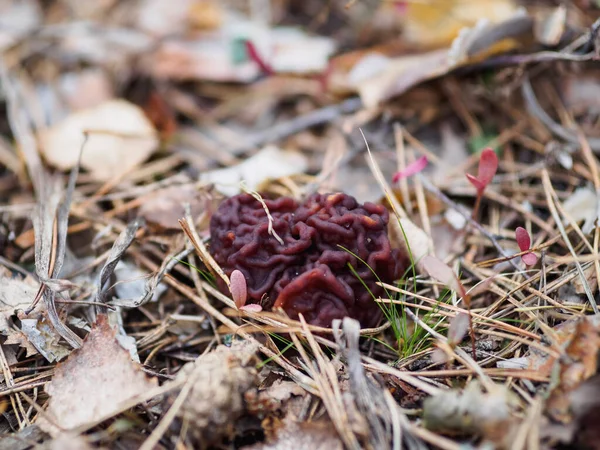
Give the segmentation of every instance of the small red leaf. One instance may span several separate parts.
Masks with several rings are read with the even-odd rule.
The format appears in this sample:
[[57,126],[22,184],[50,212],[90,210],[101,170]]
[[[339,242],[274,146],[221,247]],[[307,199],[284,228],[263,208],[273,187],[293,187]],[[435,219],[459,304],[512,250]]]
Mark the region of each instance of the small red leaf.
[[491,148],[487,148],[482,151],[480,157],[478,171],[478,178],[483,185],[486,186],[492,181],[497,171],[498,167],[498,158],[495,152]]
[[481,182],[478,178],[472,175],[467,173],[466,176],[469,182],[476,188],[478,192],[483,192],[484,188],[485,190],[486,185]]
[[247,298],[247,285],[245,277],[242,272],[238,270],[234,270],[230,277],[230,291],[232,295],[234,301],[237,307],[241,309],[246,304]]
[[538,258],[537,257],[534,253],[527,253],[523,255],[522,254],[521,260],[528,266],[532,266],[536,264]]
[[531,239],[529,233],[523,227],[519,227],[515,230],[516,240],[518,245],[521,251],[525,251],[530,249],[531,245]]
[[427,156],[422,156],[410,164],[404,169],[395,173],[393,177],[393,183],[397,182],[401,179],[414,175],[424,170],[428,163]]

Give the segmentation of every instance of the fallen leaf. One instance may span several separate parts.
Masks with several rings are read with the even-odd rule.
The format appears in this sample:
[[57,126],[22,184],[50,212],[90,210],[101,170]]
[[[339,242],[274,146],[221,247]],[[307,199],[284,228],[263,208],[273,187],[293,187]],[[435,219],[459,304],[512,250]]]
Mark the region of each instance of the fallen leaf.
[[463,389],[451,389],[426,399],[423,408],[423,418],[425,426],[432,431],[447,432],[475,433],[500,446],[511,442],[511,437],[517,424],[516,420],[511,416],[512,408],[511,392],[503,385],[495,384],[491,391],[483,392],[478,382],[473,380]]
[[29,357],[38,354],[37,350],[22,331],[12,330],[8,331],[8,336],[3,345],[18,345],[26,350],[26,357]]
[[[163,40],[145,62],[146,71],[155,77],[182,80],[194,79],[246,83],[253,81],[269,67],[267,72],[305,74],[324,72],[335,49],[334,40],[328,37],[312,36],[300,29],[289,27],[277,27],[271,28],[260,22],[230,11],[226,11],[221,14],[219,26],[207,32],[198,32]],[[163,16],[160,21],[165,22]]]
[[21,278],[14,278],[10,276],[10,272],[3,267],[0,267],[0,333],[8,335],[9,327],[8,319],[15,314],[16,310],[25,310],[30,306],[34,299],[39,288],[39,284],[30,278],[25,279]]
[[203,173],[200,177],[201,181],[213,183],[218,191],[228,196],[232,196],[241,193],[240,182],[244,181],[248,189],[257,190],[262,182],[304,172],[308,167],[308,162],[305,156],[298,152],[285,151],[273,146],[269,146],[237,165],[226,168]]
[[[529,352],[523,357],[508,359],[497,364],[498,367],[505,367],[518,366],[525,369],[537,371],[542,377],[550,377],[553,369],[557,361],[556,357],[546,352],[531,346]],[[556,346],[563,347],[567,347],[577,332],[579,324],[579,319],[565,321],[553,328],[553,332],[552,336]],[[584,320],[588,320],[597,330],[600,330],[600,316],[591,316]]]
[[[598,281],[596,268],[593,264],[583,271],[585,281],[589,287],[592,292],[596,291],[598,287]],[[583,282],[582,277],[577,277],[572,281],[572,285],[576,293],[581,295],[586,293],[586,288]]]
[[81,166],[89,171],[94,178],[100,181],[105,181],[127,172],[145,161],[158,148],[158,140],[156,130],[140,108],[124,100],[114,99],[105,102],[93,108],[77,111],[56,125],[40,134],[41,145],[45,158],[53,165],[62,170],[69,170],[77,164],[80,150],[84,140],[84,132],[90,132],[81,159]]
[[122,348],[115,339],[116,332],[109,325],[106,316],[100,316],[80,349],[73,351],[66,361],[57,365],[53,379],[45,388],[50,398],[46,412],[38,421],[38,426],[55,437],[61,432],[56,426],[63,430],[73,430],[81,426],[93,424],[119,412],[123,404],[134,397],[143,394],[157,386],[157,380],[146,376],[138,364],[132,362],[127,351]]
[[[356,72],[350,69],[345,78],[339,73],[331,74],[339,87],[345,85],[348,90],[358,92],[366,108],[375,108],[384,101],[405,92],[410,88],[424,81],[439,77],[459,67],[482,61],[491,56],[514,49],[517,45],[516,39],[531,30],[533,23],[533,19],[522,10],[518,10],[498,23],[483,20],[476,23],[472,28],[460,26],[460,33],[452,34],[455,38],[449,47],[417,54],[403,55],[391,58],[377,57],[376,64],[371,64],[370,70],[362,69]],[[373,56],[366,53],[362,58],[368,61],[373,61]],[[360,65],[364,66],[369,65],[360,59],[354,67]],[[426,33],[432,34],[429,28]]]
[[[397,239],[399,245],[403,247],[417,265],[417,266],[421,267],[423,258],[430,253],[431,239],[424,230],[415,224],[408,218],[401,218],[397,223],[399,222],[400,233]],[[394,230],[396,227],[394,224]]]
[[452,43],[462,29],[474,26],[480,21],[488,21],[495,23],[505,20],[515,13],[517,8],[513,1],[509,0],[447,0],[443,2],[401,2],[405,5],[400,16],[403,26],[403,39],[419,46],[446,46]]
[[162,283],[157,284],[155,288],[151,289],[148,282],[152,274],[143,271],[137,266],[127,261],[120,261],[114,270],[114,274],[117,283],[114,287],[117,299],[113,299],[111,302],[125,307],[130,302],[134,302],[147,295],[150,295],[150,301],[157,301],[160,297],[168,288]]
[[208,19],[214,15],[211,7],[215,6],[219,6],[217,2],[202,0],[179,0],[173,3],[162,0],[145,0],[140,2],[136,19],[136,24],[139,28],[152,35],[158,37],[165,37],[169,35],[181,34],[187,31],[192,24],[201,22],[206,26]]
[[89,69],[79,72],[70,72],[66,73],[60,77],[58,87],[67,104],[72,111],[83,110],[95,107],[114,97],[113,88],[110,80],[105,71],[98,69]]
[[[589,187],[582,187],[577,189],[564,201],[562,206],[567,214],[577,223],[584,222],[582,226],[582,231],[584,234],[588,234],[593,230],[595,225],[594,223],[597,218],[600,211],[600,200],[594,190]],[[565,225],[569,224],[569,220],[565,220]]]
[[28,340],[35,348],[40,353],[50,362],[60,361],[70,354],[71,348],[60,344],[60,336],[44,315],[37,319],[21,319],[21,330]]
[[179,229],[179,225],[178,220],[185,215],[184,204],[189,203],[192,217],[198,216],[203,209],[204,203],[200,194],[192,186],[171,186],[154,192],[145,199],[138,212],[138,215],[146,219],[147,223],[160,231]]
[[420,262],[420,267],[427,272],[429,276],[456,292],[460,294],[464,290],[461,286],[458,278],[455,272],[446,264],[438,258],[430,255],[425,255]]
[[571,403],[571,394],[586,380],[590,378],[596,373],[598,360],[598,351],[600,347],[600,337],[597,326],[589,318],[583,318],[577,321],[574,334],[565,350],[564,358],[559,359],[559,369],[557,382],[551,392],[546,404],[547,412],[554,420],[564,423],[568,423],[572,420]]

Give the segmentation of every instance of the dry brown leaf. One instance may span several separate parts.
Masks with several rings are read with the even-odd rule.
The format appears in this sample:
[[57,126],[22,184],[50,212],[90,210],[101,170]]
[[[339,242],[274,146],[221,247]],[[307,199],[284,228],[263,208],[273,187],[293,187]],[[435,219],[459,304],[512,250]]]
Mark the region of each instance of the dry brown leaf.
[[157,386],[157,379],[147,377],[138,364],[132,362],[127,351],[122,348],[115,339],[116,331],[111,328],[105,316],[100,316],[80,349],[74,351],[64,363],[58,364],[54,377],[46,389],[50,397],[48,407],[45,413],[38,421],[38,426],[55,437],[61,430],[73,430],[81,426],[92,424],[120,411],[121,406],[129,400],[150,390]]
[[[534,370],[544,377],[550,377],[556,362],[557,358],[547,352],[531,347],[529,353],[525,357],[509,359],[503,362],[498,363],[498,367],[511,368],[523,368],[529,370]],[[576,334],[579,326],[579,320],[568,320],[553,328],[553,333],[552,337],[556,346],[561,347],[567,347]],[[600,330],[600,318],[596,316],[591,316],[587,319],[596,330]]]
[[449,47],[430,51],[418,54],[404,55],[392,58],[380,54],[376,51],[365,54],[345,76],[338,73],[334,75],[337,87],[344,86],[351,91],[357,91],[366,108],[375,108],[384,101],[406,92],[410,88],[420,83],[446,74],[456,68],[482,61],[491,56],[511,50],[518,46],[518,39],[533,27],[533,19],[522,11],[518,11],[497,24],[487,21],[479,21],[472,28],[461,27],[461,32],[457,34]]
[[600,345],[600,337],[597,326],[589,318],[583,318],[576,322],[575,332],[566,348],[564,357],[559,360],[559,370],[557,383],[550,395],[546,404],[547,412],[553,419],[565,423],[570,422],[572,418],[571,407],[571,395],[583,382],[591,377],[597,372],[598,352]]
[[134,168],[146,160],[157,148],[159,143],[156,131],[152,124],[141,109],[132,103],[119,99],[115,99],[104,102],[96,107],[75,112],[64,120],[40,134],[41,147],[48,162],[62,170],[68,170],[76,165],[81,147],[84,141],[84,132],[89,132],[89,138],[85,146],[81,160],[81,166],[89,171],[99,181],[109,180]]
[[202,210],[202,198],[194,188],[190,186],[173,186],[159,190],[153,193],[145,199],[137,214],[144,218],[148,224],[154,227],[159,231],[171,230],[180,228],[178,220],[185,215],[184,206],[187,202],[190,206],[192,217],[196,217]]

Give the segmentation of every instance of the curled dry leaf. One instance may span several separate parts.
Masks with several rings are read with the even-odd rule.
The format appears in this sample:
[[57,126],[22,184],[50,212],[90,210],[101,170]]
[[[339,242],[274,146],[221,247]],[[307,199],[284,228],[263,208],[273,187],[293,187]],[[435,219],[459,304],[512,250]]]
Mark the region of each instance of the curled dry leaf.
[[85,146],[81,160],[81,166],[89,171],[99,181],[109,180],[134,168],[146,160],[158,148],[158,139],[156,131],[141,109],[132,103],[119,99],[112,99],[92,108],[76,112],[51,128],[41,133],[40,138],[43,153],[48,162],[62,170],[68,170],[76,165],[84,138],[84,132],[89,132],[89,138]]
[[134,397],[143,394],[157,386],[157,380],[147,377],[138,364],[132,362],[127,351],[123,349],[115,339],[116,332],[110,326],[106,317],[101,315],[80,349],[73,351],[67,360],[56,367],[54,376],[46,390],[50,397],[47,410],[38,421],[38,425],[45,431],[56,437],[60,432],[59,427],[63,430],[72,430],[79,427],[93,424],[120,412],[123,405]]
[[586,380],[593,376],[597,372],[598,354],[600,347],[600,338],[598,327],[592,319],[582,317],[576,324],[574,333],[565,351],[565,357],[559,360],[559,371],[557,384],[552,391],[546,405],[548,413],[554,420],[565,423],[570,422],[572,418],[571,403],[571,394]]

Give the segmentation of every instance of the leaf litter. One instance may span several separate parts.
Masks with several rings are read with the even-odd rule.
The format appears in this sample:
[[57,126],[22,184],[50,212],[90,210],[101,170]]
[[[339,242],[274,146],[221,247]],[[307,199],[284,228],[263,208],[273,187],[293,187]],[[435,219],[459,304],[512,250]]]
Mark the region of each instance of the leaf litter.
[[[595,425],[598,409],[598,241],[598,147],[597,5],[593,2],[454,1],[440,2],[220,2],[209,0],[106,2],[41,1],[5,2],[2,8],[0,78],[6,106],[0,151],[0,332],[1,445],[22,449],[33,443],[49,448],[408,448],[596,448],[600,440]],[[347,317],[328,328],[313,326],[305,314],[293,320],[270,307],[277,299],[262,298],[260,304],[246,304],[255,281],[235,270],[229,278],[211,256],[210,218],[225,198],[246,190],[265,205],[272,199],[330,193],[334,188],[388,206],[390,240],[411,262],[395,284],[379,283],[382,298],[374,298],[384,317],[375,328],[364,329]],[[289,239],[271,225],[269,236]]]

